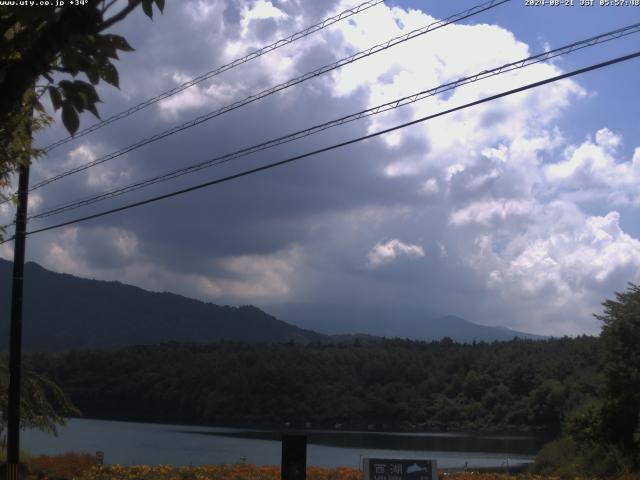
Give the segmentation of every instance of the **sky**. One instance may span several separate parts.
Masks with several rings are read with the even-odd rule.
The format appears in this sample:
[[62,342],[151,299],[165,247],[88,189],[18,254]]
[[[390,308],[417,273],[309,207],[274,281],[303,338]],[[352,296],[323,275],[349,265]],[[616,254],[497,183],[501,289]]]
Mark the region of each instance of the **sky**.
[[[168,291],[219,304],[256,305],[286,321],[327,333],[355,332],[407,335],[428,327],[428,318],[453,314],[474,322],[545,335],[598,334],[601,303],[640,278],[640,123],[638,119],[640,60],[636,59],[493,101],[259,173],[130,210],[30,236],[26,258],[57,272],[133,284],[154,291]],[[265,98],[32,192],[28,208],[32,213],[244,148],[514,61],[640,21],[640,7],[594,5],[526,6],[524,0],[514,0],[460,22],[444,27]],[[100,84],[103,119],[355,5],[358,0],[185,0],[167,2],[164,14],[149,19],[137,11],[112,30],[127,38],[136,51],[120,55],[120,89]],[[390,0],[201,83],[133,115],[54,150],[32,165],[31,184],[385,41],[461,11],[481,2],[422,0]],[[88,207],[30,223],[31,230],[204,182],[366,135],[536,81],[637,51],[638,33],[519,70],[477,82],[405,106]],[[57,114],[57,124],[37,136],[36,145],[46,145],[66,135]],[[2,223],[12,220],[13,211],[4,205],[0,212]],[[0,255],[11,259],[12,244],[3,244]],[[81,116],[81,128],[96,122],[90,115]]]

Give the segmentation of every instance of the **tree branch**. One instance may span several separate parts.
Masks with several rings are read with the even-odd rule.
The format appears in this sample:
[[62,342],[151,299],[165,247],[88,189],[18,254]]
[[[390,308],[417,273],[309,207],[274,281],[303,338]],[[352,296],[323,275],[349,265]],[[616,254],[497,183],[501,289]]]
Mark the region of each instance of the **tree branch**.
[[103,0],[103,9],[102,11],[103,15],[118,1],[116,0],[111,0],[105,7],[105,0]]
[[128,6],[124,8],[118,13],[103,22],[100,26],[98,32],[101,32],[107,29],[116,23],[122,20],[142,2],[142,0],[133,0]]
[[59,72],[63,73],[72,74],[73,72],[73,71],[67,68],[61,67],[52,66],[51,68],[50,66],[50,70]]

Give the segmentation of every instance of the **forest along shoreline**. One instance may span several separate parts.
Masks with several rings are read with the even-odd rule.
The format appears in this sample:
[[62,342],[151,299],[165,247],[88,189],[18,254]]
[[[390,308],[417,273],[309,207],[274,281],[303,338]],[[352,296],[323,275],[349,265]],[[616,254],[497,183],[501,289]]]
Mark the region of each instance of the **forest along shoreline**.
[[596,398],[603,381],[604,355],[597,337],[582,336],[576,338],[459,344],[447,338],[437,343],[394,339],[338,345],[256,344],[221,342],[206,345],[170,343],[113,349],[29,354],[25,360],[31,369],[52,379],[66,392],[85,418],[191,425],[278,429],[410,432],[539,433],[554,435],[561,431],[563,418],[590,398]]

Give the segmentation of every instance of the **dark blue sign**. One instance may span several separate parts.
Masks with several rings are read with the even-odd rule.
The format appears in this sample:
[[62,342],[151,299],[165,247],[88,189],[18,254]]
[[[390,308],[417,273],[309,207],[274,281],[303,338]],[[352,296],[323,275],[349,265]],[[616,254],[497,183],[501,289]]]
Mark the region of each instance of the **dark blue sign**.
[[376,458],[364,458],[364,480],[437,480],[436,460],[427,460]]

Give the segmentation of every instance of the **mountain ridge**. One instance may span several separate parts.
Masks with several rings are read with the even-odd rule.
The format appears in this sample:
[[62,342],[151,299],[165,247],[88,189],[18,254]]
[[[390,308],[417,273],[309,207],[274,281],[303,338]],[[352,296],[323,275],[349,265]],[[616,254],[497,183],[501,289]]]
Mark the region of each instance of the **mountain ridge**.
[[293,304],[286,307],[274,307],[270,309],[277,317],[285,321],[295,323],[304,328],[315,330],[322,328],[323,333],[338,334],[348,334],[346,324],[350,331],[366,332],[367,334],[392,338],[396,337],[430,341],[437,340],[447,336],[459,342],[488,341],[507,341],[516,337],[524,339],[544,340],[550,337],[513,330],[502,326],[488,326],[472,322],[455,315],[427,315],[419,309],[407,308],[401,312],[402,318],[398,321],[399,312],[394,308],[386,306],[365,307],[357,306]]
[[[158,344],[163,342],[208,343],[224,340],[251,343],[274,343],[297,342],[344,343],[358,341],[375,341],[381,337],[368,332],[329,335],[282,320],[252,305],[239,306],[217,305],[170,292],[154,292],[120,282],[81,278],[70,274],[52,272],[34,262],[26,262],[25,269],[23,340],[26,350],[55,351],[94,348],[111,348],[132,345]],[[486,327],[449,315],[423,323],[431,334],[428,339],[437,340],[446,336],[460,342],[509,340],[516,336],[523,338],[544,338],[494,327]],[[0,259],[0,291],[8,292],[0,298],[0,308],[9,319],[12,262]],[[0,345],[8,345],[8,320],[0,325]],[[406,336],[400,332],[386,336],[420,339],[413,336]],[[484,332],[471,338],[468,332]]]
[[[25,264],[24,309],[24,345],[29,350],[62,350],[82,348],[108,348],[139,344],[152,344],[170,341],[201,343],[225,340],[251,342],[321,341],[326,336],[285,323],[253,306],[220,306],[169,292],[152,292],[116,281],[93,280],[52,272],[33,262]],[[0,290],[10,292],[11,262],[1,261],[0,266]],[[0,331],[0,342],[7,344],[9,322],[4,322]],[[2,311],[9,313],[9,294],[0,299]]]

